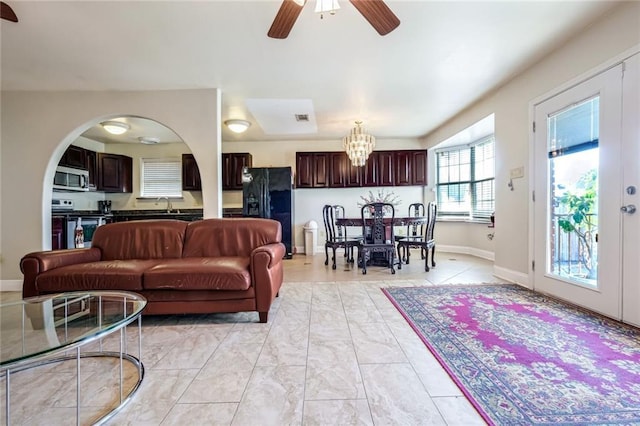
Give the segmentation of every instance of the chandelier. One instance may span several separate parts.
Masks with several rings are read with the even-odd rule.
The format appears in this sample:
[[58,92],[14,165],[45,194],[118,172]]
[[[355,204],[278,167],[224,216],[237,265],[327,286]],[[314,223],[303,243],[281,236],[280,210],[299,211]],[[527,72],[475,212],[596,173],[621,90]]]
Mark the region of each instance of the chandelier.
[[362,127],[362,121],[355,121],[356,126],[351,130],[349,135],[343,138],[343,146],[353,166],[359,167],[364,166],[368,158],[375,146],[375,137],[366,133]]

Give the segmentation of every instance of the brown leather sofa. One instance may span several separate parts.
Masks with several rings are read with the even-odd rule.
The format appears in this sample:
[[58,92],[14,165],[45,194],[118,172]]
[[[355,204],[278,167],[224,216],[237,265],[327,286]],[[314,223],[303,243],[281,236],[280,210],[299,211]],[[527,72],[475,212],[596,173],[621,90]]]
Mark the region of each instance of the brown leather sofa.
[[255,218],[223,218],[188,222],[176,220],[144,220],[107,224],[96,229],[91,248],[34,252],[23,256],[20,266],[24,275],[23,297],[70,291],[105,290],[125,290],[142,294],[148,301],[144,314],[172,314],[258,311],[260,322],[267,322],[269,309],[283,282],[283,260],[285,248],[281,241],[281,224],[276,220]]

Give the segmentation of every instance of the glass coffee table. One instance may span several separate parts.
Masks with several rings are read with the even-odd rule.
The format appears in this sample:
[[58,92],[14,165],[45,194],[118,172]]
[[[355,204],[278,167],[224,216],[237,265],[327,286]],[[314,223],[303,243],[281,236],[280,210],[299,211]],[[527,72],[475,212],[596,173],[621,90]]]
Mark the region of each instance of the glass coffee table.
[[[13,375],[27,369],[64,361],[75,360],[76,372],[76,424],[80,424],[81,368],[80,359],[106,357],[119,359],[119,376],[120,391],[114,408],[94,422],[99,425],[109,419],[130,400],[139,387],[144,377],[144,369],[141,359],[141,313],[147,303],[144,297],[135,293],[120,291],[90,291],[86,292],[73,292],[34,297],[0,304],[0,377],[5,379],[5,425],[11,425],[11,379]],[[123,360],[131,363],[137,372],[137,379],[125,396],[123,388]],[[137,320],[137,358],[127,352],[126,326]],[[103,350],[103,338],[119,331],[119,350],[114,351]],[[93,342],[97,342],[89,350],[81,351],[80,349]]]

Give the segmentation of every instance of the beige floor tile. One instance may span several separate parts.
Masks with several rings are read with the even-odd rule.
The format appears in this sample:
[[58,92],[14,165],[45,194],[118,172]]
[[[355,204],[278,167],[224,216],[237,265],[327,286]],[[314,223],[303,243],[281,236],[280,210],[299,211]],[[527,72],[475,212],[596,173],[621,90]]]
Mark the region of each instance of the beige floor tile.
[[250,380],[232,423],[236,425],[253,425],[258,424],[266,426],[271,425],[300,424],[302,419],[302,413],[304,394],[304,383],[305,367],[297,366],[280,366],[276,367],[256,367]]
[[362,365],[361,369],[368,400],[374,424],[397,425],[446,425],[436,406],[418,378],[410,364],[404,364],[380,364]]
[[219,426],[230,425],[238,405],[234,403],[189,404],[175,404],[160,425],[196,425]]
[[307,426],[344,425],[364,426],[373,425],[373,421],[369,409],[368,403],[366,399],[350,400],[342,399],[344,400],[316,401],[305,401],[304,407],[303,424]]

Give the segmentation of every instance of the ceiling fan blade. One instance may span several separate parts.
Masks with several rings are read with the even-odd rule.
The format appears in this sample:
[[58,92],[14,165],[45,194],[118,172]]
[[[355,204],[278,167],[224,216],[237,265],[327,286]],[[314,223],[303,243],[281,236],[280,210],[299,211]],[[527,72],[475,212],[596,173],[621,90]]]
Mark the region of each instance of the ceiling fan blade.
[[268,36],[272,38],[283,39],[287,37],[302,10],[305,2],[300,3],[294,0],[283,0],[280,8],[268,32]]
[[18,22],[18,20],[17,16],[10,6],[6,3],[0,1],[0,18],[3,19],[13,22]]
[[400,21],[396,16],[384,2],[383,0],[350,0],[354,7],[358,10],[380,35],[384,36],[399,26]]

